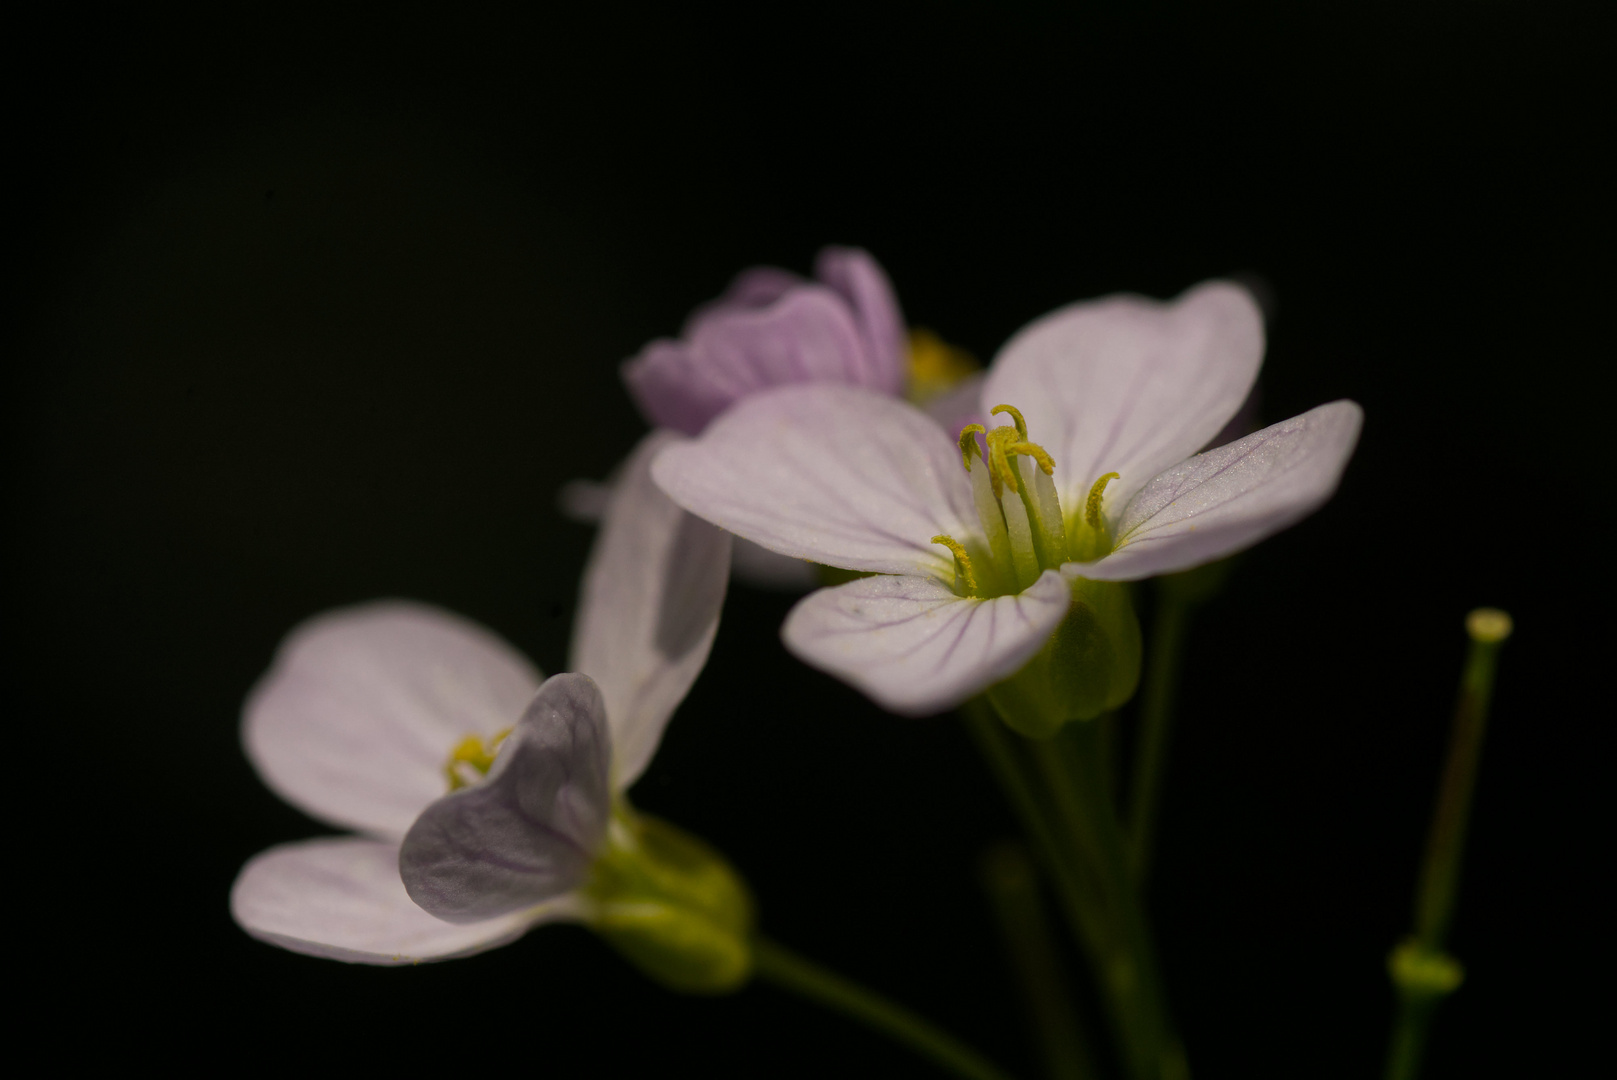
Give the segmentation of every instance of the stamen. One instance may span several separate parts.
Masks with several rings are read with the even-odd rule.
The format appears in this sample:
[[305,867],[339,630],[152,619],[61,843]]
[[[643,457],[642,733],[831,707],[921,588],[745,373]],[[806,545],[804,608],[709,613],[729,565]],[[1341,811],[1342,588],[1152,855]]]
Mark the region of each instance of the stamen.
[[1001,426],[988,433],[989,460],[996,498],[1001,497],[1006,486],[1015,491],[1020,491],[1020,478],[1008,451],[1009,447],[1016,445],[1025,437],[1009,426]]
[[512,729],[508,728],[493,736],[486,748],[480,736],[470,734],[454,747],[444,767],[451,792],[467,785],[468,781],[459,766],[466,765],[485,776],[492,766],[498,747]]
[[959,586],[963,584],[966,594],[975,595],[979,588],[966,549],[957,541],[945,534],[932,537],[929,543],[938,544],[946,547],[953,553],[955,561],[957,592]]
[[1009,404],[1000,404],[990,409],[990,415],[996,415],[1003,412],[1011,415],[1017,432],[1022,440],[1028,440],[1028,431],[1025,420],[1019,410]]
[[959,435],[958,442],[965,468],[968,473],[971,471],[970,456],[974,451],[981,458],[981,450],[974,436],[979,433],[987,435],[984,425],[974,423],[963,427]]
[[1085,520],[1092,529],[1099,530],[1102,526],[1100,514],[1104,490],[1111,480],[1119,478],[1120,473],[1112,472],[1101,476],[1092,487],[1087,498],[1085,509]]
[[1039,444],[1023,441],[1005,447],[1008,454],[1022,454],[1030,457],[1037,461],[1043,472],[1047,475],[1053,474],[1054,466],[1052,457]]

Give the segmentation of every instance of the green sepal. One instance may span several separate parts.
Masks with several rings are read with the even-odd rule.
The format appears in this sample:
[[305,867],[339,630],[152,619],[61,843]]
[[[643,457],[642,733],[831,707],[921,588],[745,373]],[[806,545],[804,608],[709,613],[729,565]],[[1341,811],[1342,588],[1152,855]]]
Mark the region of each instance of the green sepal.
[[1142,649],[1140,628],[1126,584],[1077,578],[1070,582],[1072,601],[1065,618],[1040,651],[1015,675],[987,689],[987,696],[1007,725],[1029,738],[1051,738],[1067,721],[1092,719],[1122,706],[1133,696],[1140,678]]
[[752,975],[753,903],[744,882],[722,855],[700,840],[662,820],[624,809],[615,815],[607,850],[597,859],[586,892],[593,905],[588,924],[630,962],[671,990],[712,995],[736,990]]

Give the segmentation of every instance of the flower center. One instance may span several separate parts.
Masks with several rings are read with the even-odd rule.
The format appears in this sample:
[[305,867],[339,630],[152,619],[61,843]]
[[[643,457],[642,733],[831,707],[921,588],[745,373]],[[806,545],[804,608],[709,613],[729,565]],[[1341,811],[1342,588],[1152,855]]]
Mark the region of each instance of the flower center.
[[961,595],[989,597],[1018,592],[1030,586],[1043,572],[1070,561],[1090,561],[1111,552],[1112,539],[1102,511],[1104,489],[1118,474],[1112,472],[1095,481],[1080,515],[1067,522],[1052,477],[1055,462],[1044,448],[1030,440],[1025,419],[1017,408],[1003,403],[992,408],[990,415],[1007,414],[1014,423],[989,430],[979,424],[966,425],[958,436],[963,465],[971,478],[974,499],[983,536],[960,540],[946,535],[933,537],[931,542],[948,547],[955,559],[955,591]]
[[443,768],[451,791],[473,784],[485,777],[492,765],[500,743],[510,734],[512,728],[507,728],[492,737],[486,744],[480,736],[474,734],[465,736],[452,750]]

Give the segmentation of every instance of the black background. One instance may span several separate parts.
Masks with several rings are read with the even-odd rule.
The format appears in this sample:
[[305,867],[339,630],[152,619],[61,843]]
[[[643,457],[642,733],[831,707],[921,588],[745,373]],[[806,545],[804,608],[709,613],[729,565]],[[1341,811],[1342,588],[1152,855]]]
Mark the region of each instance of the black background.
[[[717,1076],[930,1075],[880,1039],[764,987],[709,1001],[660,991],[582,929],[549,927],[482,957],[397,971],[320,962],[252,942],[229,921],[225,896],[241,862],[270,844],[327,831],[271,796],[238,750],[239,703],[286,629],[312,612],[378,596],[421,597],[488,623],[552,672],[563,665],[577,579],[592,534],[554,509],[564,480],[605,475],[643,429],[617,382],[617,365],[752,263],[805,269],[821,243],[862,244],[889,268],[908,316],[987,358],[1018,326],[1065,301],[1125,289],[1166,297],[1212,275],[1249,275],[1274,301],[1262,402],[1269,422],[1343,395],[1365,405],[1365,435],[1338,497],[1312,519],[1254,550],[1195,627],[1153,901],[1178,1015],[1200,1076],[1374,1076],[1389,1014],[1382,958],[1403,930],[1471,606],[1499,604],[1518,619],[1504,659],[1453,945],[1470,978],[1437,1020],[1429,1076],[1556,1072],[1606,1042],[1581,976],[1607,964],[1606,911],[1592,877],[1607,855],[1602,760],[1609,611],[1610,190],[1610,23],[1594,4],[1202,5],[816,7],[727,15],[620,6],[567,18],[458,6],[188,8],[121,5],[13,33],[7,383],[7,676],[14,774],[42,793],[15,801],[7,872],[17,944],[50,957],[30,980],[39,1014],[97,1034],[53,1043],[57,1055],[177,1061],[199,1054],[461,1070],[508,1056],[533,1075],[622,1075],[700,1067]],[[784,655],[775,632],[792,598],[734,587],[712,660],[635,794],[638,803],[712,840],[745,871],[773,935],[922,1009],[1026,1075],[1035,1067],[974,872],[979,852],[1013,825],[956,723],[896,721]]]

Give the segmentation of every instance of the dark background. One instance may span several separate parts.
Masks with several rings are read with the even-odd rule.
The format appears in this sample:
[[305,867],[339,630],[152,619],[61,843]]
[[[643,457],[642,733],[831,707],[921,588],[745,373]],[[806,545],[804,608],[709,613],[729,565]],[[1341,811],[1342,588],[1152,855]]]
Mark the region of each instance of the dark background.
[[[269,844],[324,832],[260,785],[237,745],[238,706],[284,632],[309,613],[378,596],[421,597],[488,623],[553,672],[563,665],[577,579],[592,534],[554,509],[564,480],[605,475],[643,429],[616,380],[617,365],[754,262],[804,269],[824,242],[863,244],[890,270],[908,315],[986,358],[1027,320],[1069,300],[1124,289],[1166,297],[1212,275],[1254,275],[1275,301],[1262,398],[1269,422],[1343,395],[1365,405],[1364,439],[1337,498],[1309,521],[1253,551],[1195,627],[1153,901],[1177,1012],[1200,1076],[1368,1076],[1379,1068],[1389,1007],[1382,958],[1403,931],[1471,606],[1496,603],[1518,620],[1503,665],[1453,945],[1470,979],[1437,1019],[1429,1076],[1555,1073],[1606,1043],[1579,977],[1607,964],[1603,756],[1609,591],[1610,209],[1610,23],[1598,4],[1202,5],[819,7],[726,16],[623,7],[568,19],[459,6],[189,8],[118,5],[12,34],[6,372],[6,676],[23,796],[9,842],[14,935],[51,958],[31,980],[40,1013],[96,1035],[55,1042],[55,1054],[179,1061],[223,1043],[235,1055],[460,1070],[511,1053],[534,1075],[617,1075],[700,1066],[716,1076],[930,1075],[880,1039],[762,986],[716,1001],[665,994],[583,930],[552,927],[473,959],[392,971],[314,961],[250,941],[228,919],[226,893],[241,862]],[[956,723],[897,721],[785,656],[774,634],[792,598],[735,587],[713,655],[635,799],[719,845],[749,876],[771,934],[928,1012],[1025,1075],[1033,1072],[1012,987],[975,880],[978,854],[1013,825]]]

